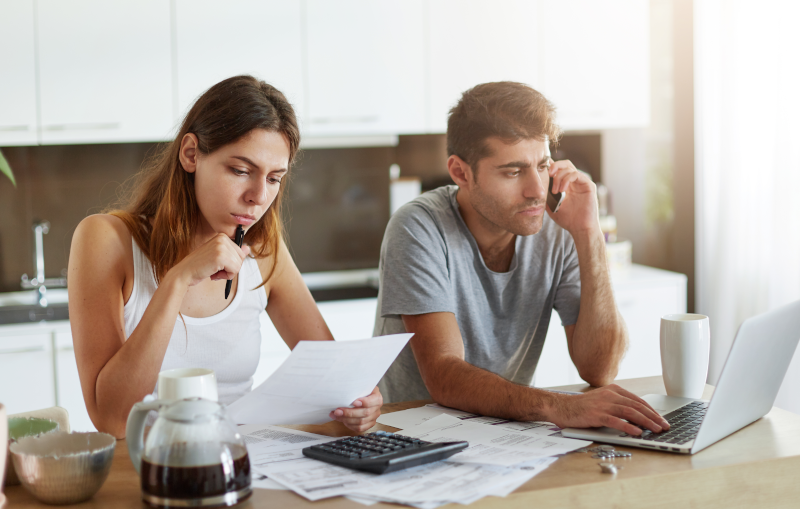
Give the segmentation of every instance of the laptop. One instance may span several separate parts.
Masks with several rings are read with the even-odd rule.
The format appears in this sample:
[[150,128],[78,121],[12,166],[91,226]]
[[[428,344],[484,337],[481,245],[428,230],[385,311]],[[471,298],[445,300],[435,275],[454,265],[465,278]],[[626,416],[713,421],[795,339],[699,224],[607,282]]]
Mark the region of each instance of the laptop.
[[641,436],[631,436],[612,428],[564,428],[561,433],[565,437],[685,454],[694,454],[764,416],[772,407],[800,338],[800,300],[772,311],[745,320],[738,330],[711,400],[699,400],[652,394],[642,397],[671,424],[670,430],[657,434],[645,429]]

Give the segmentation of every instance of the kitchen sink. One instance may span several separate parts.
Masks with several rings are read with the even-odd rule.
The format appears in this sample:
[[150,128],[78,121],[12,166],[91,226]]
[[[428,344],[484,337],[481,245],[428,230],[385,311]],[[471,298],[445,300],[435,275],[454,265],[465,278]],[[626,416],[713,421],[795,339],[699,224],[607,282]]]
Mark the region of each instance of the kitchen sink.
[[48,289],[46,293],[48,305],[43,307],[38,304],[40,294],[35,290],[15,292],[0,293],[0,324],[12,324],[58,320],[69,320],[67,293],[67,289]]

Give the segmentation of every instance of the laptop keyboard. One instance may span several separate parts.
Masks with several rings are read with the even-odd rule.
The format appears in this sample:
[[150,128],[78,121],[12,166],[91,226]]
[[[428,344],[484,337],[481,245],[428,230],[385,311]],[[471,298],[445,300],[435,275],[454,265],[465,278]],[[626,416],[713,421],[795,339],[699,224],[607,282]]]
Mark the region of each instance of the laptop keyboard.
[[668,414],[663,416],[670,424],[670,430],[659,433],[655,433],[649,430],[644,430],[640,436],[633,436],[623,432],[619,437],[627,437],[638,438],[649,441],[673,444],[682,444],[690,441],[695,438],[708,407],[708,403],[697,401],[686,405]]

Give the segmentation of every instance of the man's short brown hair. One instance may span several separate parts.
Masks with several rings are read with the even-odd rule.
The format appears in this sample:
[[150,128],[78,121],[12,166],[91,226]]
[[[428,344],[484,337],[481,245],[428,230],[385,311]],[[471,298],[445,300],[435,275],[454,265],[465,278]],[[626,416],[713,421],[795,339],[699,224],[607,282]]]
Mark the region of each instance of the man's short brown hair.
[[561,129],[555,124],[555,106],[539,92],[524,84],[515,82],[492,82],[478,85],[464,92],[460,100],[450,111],[447,132],[447,144],[448,156],[457,155],[475,170],[479,160],[492,154],[485,141],[491,137],[496,137],[507,143],[514,143],[522,139],[549,140],[556,143],[561,134]]

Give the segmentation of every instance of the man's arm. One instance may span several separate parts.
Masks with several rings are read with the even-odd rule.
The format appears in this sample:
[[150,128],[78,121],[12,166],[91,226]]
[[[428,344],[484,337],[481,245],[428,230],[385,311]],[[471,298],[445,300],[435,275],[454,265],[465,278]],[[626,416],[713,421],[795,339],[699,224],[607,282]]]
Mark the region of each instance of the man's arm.
[[553,181],[553,193],[568,191],[557,213],[547,210],[549,216],[560,226],[569,232],[573,239],[577,253],[581,284],[580,307],[576,324],[565,328],[570,356],[581,377],[590,384],[599,387],[611,383],[617,375],[619,365],[627,347],[627,332],[623,321],[616,307],[607,266],[604,238],[599,226],[596,193],[596,186],[586,174],[578,171],[569,160],[552,162],[549,173]]
[[631,423],[659,432],[668,425],[651,407],[640,398],[614,384],[579,396],[558,394],[512,383],[497,375],[467,363],[462,338],[455,316],[450,312],[401,316],[406,330],[415,334],[410,342],[421,376],[434,400],[442,405],[480,414],[519,420],[544,420],[562,427],[588,427],[609,426],[633,435],[642,431]]
[[600,387],[612,383],[618,372],[619,366],[627,348],[627,332],[624,322],[616,307],[607,266],[604,238],[599,230],[573,236],[578,255],[581,283],[580,306],[577,324],[565,327],[570,356],[582,379],[594,386]]

